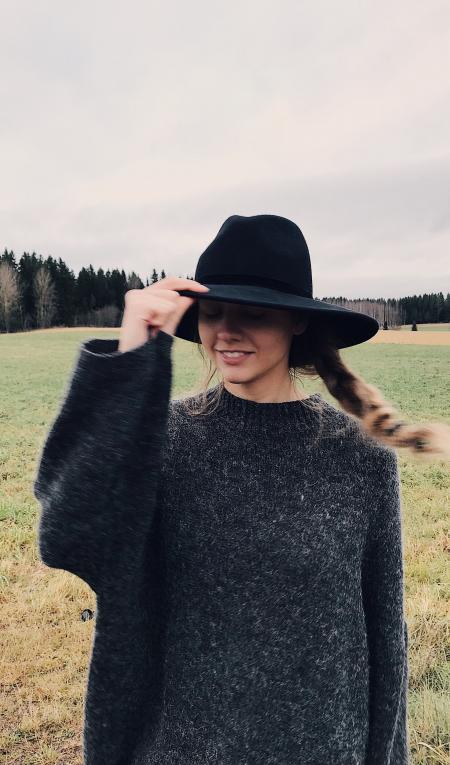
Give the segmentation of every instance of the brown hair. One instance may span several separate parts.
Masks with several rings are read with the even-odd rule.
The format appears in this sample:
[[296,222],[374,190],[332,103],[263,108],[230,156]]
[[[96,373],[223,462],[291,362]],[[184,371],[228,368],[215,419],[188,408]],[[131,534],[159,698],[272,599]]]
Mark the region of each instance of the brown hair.
[[[370,436],[389,446],[405,448],[425,461],[436,456],[443,459],[450,459],[450,427],[438,422],[416,425],[407,423],[385,399],[379,389],[365,380],[346,366],[336,345],[332,324],[320,318],[316,318],[307,325],[295,352],[291,346],[288,360],[289,374],[294,385],[296,379],[300,379],[300,375],[311,377],[320,376],[328,390],[341,406],[360,426]],[[210,414],[219,403],[223,387],[223,379],[219,385],[215,394],[207,399],[207,389],[218,369],[206,354],[197,332],[197,346],[206,368],[206,373],[198,388],[190,393],[191,397],[200,394],[200,404],[193,405],[187,398],[182,401],[189,414],[193,416]],[[321,410],[320,402],[311,402],[311,408]],[[301,318],[305,314],[298,311],[296,317]]]

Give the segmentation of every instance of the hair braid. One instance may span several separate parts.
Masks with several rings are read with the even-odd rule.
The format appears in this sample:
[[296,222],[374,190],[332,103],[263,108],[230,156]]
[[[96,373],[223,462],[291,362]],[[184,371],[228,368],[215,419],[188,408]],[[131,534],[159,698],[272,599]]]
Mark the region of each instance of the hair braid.
[[415,424],[407,424],[383,397],[379,389],[365,380],[347,367],[341,357],[339,349],[327,344],[315,358],[314,365],[329,391],[339,402],[344,410],[357,417],[365,431],[370,435],[393,447],[406,447],[416,454],[432,456],[437,455],[450,459],[450,428],[443,423]]

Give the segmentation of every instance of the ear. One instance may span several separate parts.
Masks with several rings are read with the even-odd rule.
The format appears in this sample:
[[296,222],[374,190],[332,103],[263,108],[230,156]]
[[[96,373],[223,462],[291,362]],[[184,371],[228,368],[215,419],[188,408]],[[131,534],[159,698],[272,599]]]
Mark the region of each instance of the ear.
[[303,334],[309,323],[309,317],[302,317],[304,318],[298,320],[294,325],[293,332],[293,334],[298,335],[299,335]]

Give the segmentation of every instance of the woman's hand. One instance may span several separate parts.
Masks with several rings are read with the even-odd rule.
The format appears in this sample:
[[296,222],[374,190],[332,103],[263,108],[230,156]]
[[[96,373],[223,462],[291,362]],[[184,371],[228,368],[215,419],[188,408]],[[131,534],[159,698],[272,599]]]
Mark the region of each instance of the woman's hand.
[[198,291],[200,296],[210,289],[193,280],[174,276],[169,276],[145,288],[128,290],[125,294],[125,308],[121,328],[118,351],[123,352],[136,348],[156,336],[160,329],[173,336],[184,314],[192,304],[196,298],[180,296],[176,290],[186,290]]

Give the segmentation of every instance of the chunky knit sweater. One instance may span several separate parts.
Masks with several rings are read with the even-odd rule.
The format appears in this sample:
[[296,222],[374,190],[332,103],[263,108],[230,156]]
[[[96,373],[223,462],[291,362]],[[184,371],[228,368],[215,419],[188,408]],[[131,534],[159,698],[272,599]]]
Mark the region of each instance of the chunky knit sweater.
[[82,344],[62,405],[43,444],[33,490],[41,505],[38,535],[40,556],[45,565],[70,571],[85,581],[96,594],[96,622],[84,702],[84,765],[400,765],[409,764],[407,725],[407,626],[405,622],[400,487],[396,452],[364,433],[356,419],[328,403],[319,392],[299,401],[266,404],[249,401],[223,390],[219,408],[207,415],[191,416],[183,399],[171,400],[173,336],[161,331],[152,340],[121,354],[116,339],[90,339]]

